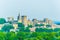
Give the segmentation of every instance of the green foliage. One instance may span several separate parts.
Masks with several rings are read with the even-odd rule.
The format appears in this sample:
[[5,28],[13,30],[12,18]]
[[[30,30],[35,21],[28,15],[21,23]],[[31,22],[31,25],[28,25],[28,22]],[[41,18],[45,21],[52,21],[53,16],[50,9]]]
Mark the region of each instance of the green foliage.
[[41,28],[36,28],[36,30],[34,31],[39,32],[53,32],[54,30],[53,29]]
[[35,26],[40,26],[40,24],[35,24]]
[[44,26],[44,24],[40,24],[40,26]]
[[28,25],[28,27],[32,28],[33,26],[32,25]]
[[25,32],[30,32],[30,31],[29,27],[26,27],[24,31]]
[[60,40],[60,36],[56,34],[59,34],[59,32],[48,32],[50,33],[46,32],[31,32],[33,33],[29,32],[20,32],[22,31],[16,33],[14,32],[0,32],[0,40]]
[[4,18],[0,18],[0,24],[2,24],[6,23],[6,20]]
[[47,28],[52,26],[49,24],[46,25]]
[[10,32],[6,34],[6,40],[18,40],[17,36],[14,32]]
[[18,31],[17,36],[19,40],[23,40],[25,37],[25,33],[23,32],[19,32]]
[[37,37],[38,34],[35,32],[34,31],[31,35],[31,37]]
[[3,31],[7,32],[11,31],[9,30],[14,28],[13,25],[9,24],[5,24],[2,28]]
[[[58,29],[56,29],[57,31],[56,32],[54,31],[55,29],[53,31],[52,29],[40,28],[36,28],[36,32],[30,32],[29,27],[28,27],[24,29],[24,27],[21,27],[20,31],[16,33],[17,32],[0,32],[0,40],[60,40],[60,30]],[[8,25],[8,27],[9,27],[9,26]]]
[[41,28],[36,28],[35,32],[36,31],[37,32],[41,32],[45,31]]
[[28,32],[30,31],[29,28],[25,28],[24,24],[20,23],[18,23],[18,27],[19,31],[25,32],[23,31]]
[[20,31],[24,32],[24,27],[20,27],[19,30]]
[[54,32],[60,31],[60,28],[56,28],[55,27]]
[[34,26],[38,27],[36,26],[42,27],[40,26],[44,26],[44,24],[37,24]]
[[18,23],[18,27],[20,28],[21,27],[25,27],[24,24],[20,23]]
[[6,34],[4,32],[0,32],[0,40],[6,40]]

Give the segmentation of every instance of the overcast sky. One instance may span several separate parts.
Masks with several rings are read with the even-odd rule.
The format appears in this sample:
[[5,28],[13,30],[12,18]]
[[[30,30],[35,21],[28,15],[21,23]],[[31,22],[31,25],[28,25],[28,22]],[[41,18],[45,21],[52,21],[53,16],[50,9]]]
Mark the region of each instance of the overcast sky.
[[27,15],[29,19],[37,18],[38,19],[48,18],[53,20],[57,20],[60,21],[60,0],[0,0],[0,19],[2,17],[6,18],[10,16],[12,16],[16,18],[19,12],[20,12],[21,15]]

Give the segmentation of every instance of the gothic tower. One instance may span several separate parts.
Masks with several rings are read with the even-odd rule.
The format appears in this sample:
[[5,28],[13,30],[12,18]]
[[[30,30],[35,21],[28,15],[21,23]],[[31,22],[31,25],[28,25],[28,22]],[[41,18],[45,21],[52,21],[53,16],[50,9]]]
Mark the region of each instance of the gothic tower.
[[20,20],[20,14],[19,12],[17,19],[18,20]]

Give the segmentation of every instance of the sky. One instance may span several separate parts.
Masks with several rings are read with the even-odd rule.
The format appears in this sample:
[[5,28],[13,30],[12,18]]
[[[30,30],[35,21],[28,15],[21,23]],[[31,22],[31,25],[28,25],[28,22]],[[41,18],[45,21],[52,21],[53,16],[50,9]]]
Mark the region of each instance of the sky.
[[1,17],[6,18],[12,16],[16,19],[19,13],[21,14],[19,15],[25,15],[29,18],[28,19],[38,18],[36,19],[42,20],[40,19],[48,18],[54,20],[60,21],[60,0],[0,0],[0,18],[3,18]]

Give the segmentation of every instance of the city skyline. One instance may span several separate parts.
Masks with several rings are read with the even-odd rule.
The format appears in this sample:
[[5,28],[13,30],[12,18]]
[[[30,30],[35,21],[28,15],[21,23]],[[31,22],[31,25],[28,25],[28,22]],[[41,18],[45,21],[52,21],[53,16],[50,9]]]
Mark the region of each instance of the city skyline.
[[60,40],[60,0],[0,0],[0,40]]
[[60,11],[60,5],[59,7],[60,3],[60,0],[29,0],[31,1],[27,0],[0,0],[0,19],[2,17],[6,18],[12,16],[15,18],[17,17],[19,12],[20,12],[21,15],[27,15],[29,19],[31,19],[36,18],[40,20],[40,19],[47,18],[54,20],[60,21],[60,17],[59,12],[60,14],[59,9]]

